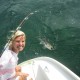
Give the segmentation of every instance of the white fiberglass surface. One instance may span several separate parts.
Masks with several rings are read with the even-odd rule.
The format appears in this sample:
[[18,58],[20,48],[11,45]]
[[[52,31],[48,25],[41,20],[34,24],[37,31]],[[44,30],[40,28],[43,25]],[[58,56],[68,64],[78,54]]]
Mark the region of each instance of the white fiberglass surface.
[[20,64],[22,67],[22,71],[28,73],[29,74],[32,79],[33,77],[33,80],[80,80],[80,78],[78,76],[65,66],[59,62],[53,59],[49,58],[45,57],[47,58],[44,57],[39,58],[33,59],[32,59],[28,61],[26,61]]
[[[39,77],[39,80],[40,80],[40,77],[39,76],[42,75],[43,73],[47,75],[44,76],[44,78],[47,76],[49,80],[69,80],[65,77],[65,75],[62,74],[58,69],[56,69],[57,68],[44,61],[39,60],[39,61],[35,61],[34,64],[29,64],[22,67],[22,71],[28,73],[35,80],[36,79],[36,77]],[[38,70],[40,67],[42,70]],[[39,66],[41,66],[39,67]],[[40,71],[38,72],[38,71]],[[38,78],[37,79],[38,80]],[[43,71],[42,70],[43,70]],[[42,77],[41,78],[42,78]]]
[[65,76],[65,75],[61,73],[63,72],[61,72],[55,67],[44,61],[38,61],[36,62],[40,65],[42,69],[46,74],[49,79],[50,80],[68,80]]

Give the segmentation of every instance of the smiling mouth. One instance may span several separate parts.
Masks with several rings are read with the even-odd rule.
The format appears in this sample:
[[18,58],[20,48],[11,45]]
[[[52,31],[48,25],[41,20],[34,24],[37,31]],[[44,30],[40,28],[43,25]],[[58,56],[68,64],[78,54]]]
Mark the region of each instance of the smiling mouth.
[[21,49],[25,48],[23,47],[25,46],[19,46],[16,48]]

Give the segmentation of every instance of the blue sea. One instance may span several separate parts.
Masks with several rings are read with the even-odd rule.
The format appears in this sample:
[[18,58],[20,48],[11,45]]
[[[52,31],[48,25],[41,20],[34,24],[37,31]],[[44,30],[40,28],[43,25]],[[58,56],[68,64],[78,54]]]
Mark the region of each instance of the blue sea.
[[17,27],[21,27],[21,30],[25,32],[27,38],[26,41],[26,46],[24,50],[19,54],[19,63],[20,63],[26,60],[42,56],[47,56],[53,58],[57,60],[66,66],[75,73],[79,76],[80,76],[80,0],[5,0],[0,0],[0,54],[1,54],[4,47],[7,42],[8,36],[9,36],[11,35],[10,31],[15,30],[16,30]]

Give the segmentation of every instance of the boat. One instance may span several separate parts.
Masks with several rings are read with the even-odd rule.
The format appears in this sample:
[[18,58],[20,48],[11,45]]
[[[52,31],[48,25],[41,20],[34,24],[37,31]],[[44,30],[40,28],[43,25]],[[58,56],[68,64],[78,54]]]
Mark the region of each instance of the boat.
[[22,68],[22,72],[24,72],[29,74],[29,78],[26,79],[29,80],[30,76],[32,79],[33,80],[80,80],[79,76],[78,76],[72,71],[64,65],[58,61],[52,58],[48,57],[36,57],[38,58],[34,58],[23,62],[19,64]]

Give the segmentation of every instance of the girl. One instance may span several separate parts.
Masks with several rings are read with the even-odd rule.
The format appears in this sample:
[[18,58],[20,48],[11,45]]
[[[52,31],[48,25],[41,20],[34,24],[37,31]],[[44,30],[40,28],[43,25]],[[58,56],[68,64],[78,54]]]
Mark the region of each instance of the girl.
[[19,77],[23,78],[23,80],[28,76],[28,74],[20,72],[18,72],[14,69],[16,68],[17,69],[20,67],[17,67],[18,60],[18,56],[19,52],[23,50],[25,46],[25,42],[26,38],[25,33],[19,30],[17,30],[12,37],[8,48],[6,48],[6,49],[3,53],[0,59],[0,80],[14,80],[18,77],[16,76],[21,76]]

